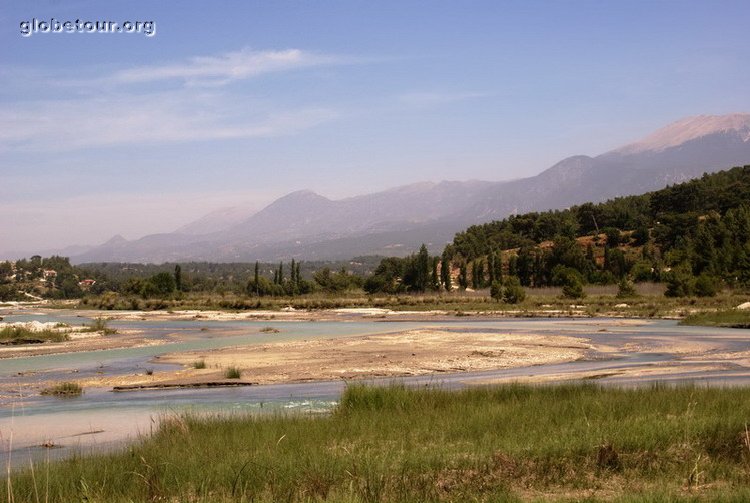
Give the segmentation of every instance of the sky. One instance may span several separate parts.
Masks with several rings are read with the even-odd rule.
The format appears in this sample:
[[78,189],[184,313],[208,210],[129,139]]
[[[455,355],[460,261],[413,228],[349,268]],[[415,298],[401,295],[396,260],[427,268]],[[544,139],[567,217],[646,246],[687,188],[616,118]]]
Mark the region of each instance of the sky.
[[[597,155],[635,140],[668,123],[690,115],[749,112],[750,48],[747,35],[750,2],[740,1],[418,1],[226,1],[158,1],[0,0],[0,253],[37,252],[78,244],[98,244],[119,233],[130,240],[149,233],[168,232],[215,209],[236,206],[258,209],[287,192],[306,188],[335,199],[425,180],[503,180],[535,175],[571,154]],[[153,22],[151,33],[22,33],[21,22],[63,21]]]

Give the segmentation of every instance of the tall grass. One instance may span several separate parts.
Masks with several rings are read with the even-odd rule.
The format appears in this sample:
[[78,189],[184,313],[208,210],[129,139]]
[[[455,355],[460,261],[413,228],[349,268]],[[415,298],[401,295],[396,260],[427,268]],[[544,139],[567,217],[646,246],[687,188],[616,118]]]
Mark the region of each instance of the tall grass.
[[231,366],[227,368],[226,368],[224,372],[224,377],[228,379],[239,379],[241,376],[241,369],[235,366]]
[[[165,421],[154,436],[115,454],[79,457],[51,465],[48,482],[36,480],[39,491],[49,484],[48,501],[170,501],[213,502],[331,501],[335,502],[530,501],[750,501],[750,451],[747,428],[750,417],[750,388],[653,387],[636,389],[601,388],[594,385],[568,385],[537,387],[514,385],[472,389],[456,392],[438,389],[372,388],[357,385],[347,388],[337,409],[329,416],[278,415],[270,417],[227,416],[206,418],[184,416]],[[35,488],[31,471],[14,474],[11,480],[15,501],[33,501]],[[44,465],[36,467],[36,474],[44,473]]]
[[30,343],[53,342],[62,342],[70,339],[67,333],[49,329],[38,331],[33,331],[23,327],[17,326],[7,326],[0,330],[0,344],[21,344]]
[[61,382],[42,390],[40,395],[45,395],[61,397],[65,398],[79,396],[83,393],[83,388],[78,384],[74,382]]
[[729,310],[721,310],[713,312],[697,313],[688,316],[680,323],[687,325],[712,326],[735,328],[750,328],[750,310],[744,310],[733,309]]
[[109,335],[116,334],[117,330],[113,328],[109,327],[108,320],[100,316],[93,320],[90,324],[86,325],[86,331],[91,332],[100,332],[104,335]]

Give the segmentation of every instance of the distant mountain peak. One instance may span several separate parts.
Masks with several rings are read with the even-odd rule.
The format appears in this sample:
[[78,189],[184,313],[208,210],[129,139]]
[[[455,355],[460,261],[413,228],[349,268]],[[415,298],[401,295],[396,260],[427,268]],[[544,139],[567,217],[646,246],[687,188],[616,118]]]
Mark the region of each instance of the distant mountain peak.
[[104,243],[103,246],[109,246],[116,245],[127,242],[127,241],[122,235],[118,234],[117,234]]
[[311,190],[307,189],[301,189],[303,190],[298,190],[285,195],[276,200],[274,203],[284,201],[284,202],[295,201],[330,201],[329,199]]
[[742,142],[750,142],[750,114],[730,114],[728,115],[701,115],[684,118],[668,125],[656,131],[643,139],[615,150],[614,153],[625,154],[634,154],[648,151],[659,152],[705,136],[722,133],[736,133]]

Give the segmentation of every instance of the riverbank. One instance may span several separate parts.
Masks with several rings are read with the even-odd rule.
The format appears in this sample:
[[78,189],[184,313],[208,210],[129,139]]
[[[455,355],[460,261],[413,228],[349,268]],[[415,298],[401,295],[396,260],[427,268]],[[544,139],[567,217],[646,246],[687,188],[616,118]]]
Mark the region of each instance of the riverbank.
[[692,314],[728,310],[750,301],[750,293],[739,291],[724,291],[714,297],[692,297],[670,298],[664,296],[664,284],[640,283],[635,285],[635,295],[623,298],[617,296],[618,291],[615,285],[601,286],[589,285],[584,288],[585,297],[581,299],[563,298],[560,287],[538,288],[526,288],[526,300],[516,304],[498,302],[490,297],[488,290],[425,294],[368,295],[363,292],[348,291],[333,295],[316,293],[291,297],[257,297],[232,293],[220,294],[183,292],[164,298],[144,298],[111,293],[95,296],[89,296],[77,301],[56,301],[46,306],[61,309],[91,309],[101,312],[124,311],[139,312],[194,312],[195,316],[208,312],[247,314],[260,318],[296,317],[307,313],[313,318],[321,313],[352,309],[371,312],[370,316],[416,316],[420,313],[443,316],[538,317],[636,317],[656,319],[681,319]]
[[10,475],[8,491],[15,501],[35,501],[35,495],[46,501],[181,501],[202,502],[267,501],[396,502],[419,501],[671,501],[746,501],[750,496],[747,473],[750,451],[745,423],[750,413],[750,390],[660,386],[635,389],[602,388],[590,385],[533,387],[513,385],[452,392],[438,389],[375,388],[349,387],[332,415],[300,415],[195,417],[181,416],[164,421],[155,434],[117,453],[77,457],[53,464],[37,463],[34,470]]
[[[201,311],[107,312],[105,321],[125,328],[115,335],[63,342],[0,349],[0,357],[53,354],[59,352],[96,352],[101,350],[163,346],[165,350],[151,352],[151,356],[122,369],[103,364],[80,374],[73,365],[50,371],[32,372],[19,367],[18,377],[0,384],[0,395],[9,398],[32,395],[66,380],[84,388],[145,390],[163,388],[286,383],[465,373],[559,364],[577,361],[614,361],[639,355],[649,364],[623,366],[603,373],[596,369],[535,377],[518,375],[486,382],[517,380],[535,382],[554,380],[616,378],[638,379],[651,376],[679,376],[687,373],[737,371],[750,367],[744,344],[727,344],[723,337],[685,339],[669,335],[638,337],[638,331],[654,322],[636,319],[606,318],[569,320],[565,322],[538,320],[527,323],[499,317],[497,326],[478,328],[477,322],[492,323],[493,316],[454,316],[438,311],[408,313],[369,308],[346,308],[322,311],[237,312]],[[204,349],[192,350],[188,345],[170,350],[168,345],[196,341],[221,341]],[[24,315],[51,318],[60,311],[38,308],[26,310]],[[101,311],[67,311],[73,319],[91,318]],[[397,322],[420,320],[427,326],[405,330]],[[625,341],[614,335],[623,330],[634,334]],[[164,327],[158,336],[152,335],[151,323]],[[242,342],[234,342],[233,337],[242,337]]]

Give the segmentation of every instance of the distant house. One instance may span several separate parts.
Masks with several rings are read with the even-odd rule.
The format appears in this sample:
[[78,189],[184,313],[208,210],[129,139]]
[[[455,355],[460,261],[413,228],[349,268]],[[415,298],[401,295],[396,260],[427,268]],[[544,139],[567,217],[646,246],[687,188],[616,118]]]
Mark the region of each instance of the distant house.
[[78,282],[78,284],[81,289],[87,289],[93,286],[96,282],[96,280],[90,279],[84,279]]
[[52,279],[56,278],[57,274],[58,273],[54,270],[43,270],[43,275],[44,279]]

